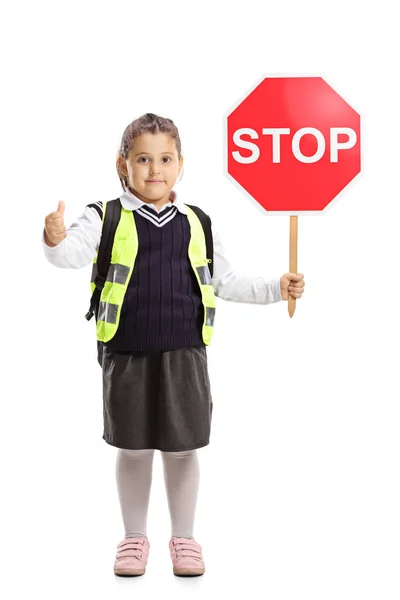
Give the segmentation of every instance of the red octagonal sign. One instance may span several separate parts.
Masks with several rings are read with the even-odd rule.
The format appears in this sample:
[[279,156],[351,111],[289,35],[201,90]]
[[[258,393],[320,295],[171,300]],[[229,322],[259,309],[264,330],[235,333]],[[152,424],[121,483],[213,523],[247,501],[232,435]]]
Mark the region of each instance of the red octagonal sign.
[[360,134],[360,116],[321,76],[263,76],[262,80],[225,117],[226,139],[226,172],[252,200],[269,212],[304,214],[323,211],[361,171]]

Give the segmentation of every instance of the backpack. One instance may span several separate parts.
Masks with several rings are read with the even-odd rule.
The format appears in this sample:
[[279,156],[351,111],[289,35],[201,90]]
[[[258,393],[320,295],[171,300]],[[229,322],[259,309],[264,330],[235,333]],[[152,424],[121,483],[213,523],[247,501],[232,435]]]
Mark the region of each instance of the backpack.
[[[98,312],[101,293],[105,283],[108,270],[110,264],[113,242],[116,229],[120,219],[121,209],[120,199],[118,198],[108,202],[102,229],[101,239],[97,256],[97,274],[94,283],[96,286],[91,298],[89,310],[85,316],[88,321],[95,315],[97,321]],[[203,227],[206,243],[206,250],[207,258],[212,261],[208,264],[211,277],[213,276],[213,260],[214,256],[213,241],[210,217],[203,211],[199,207],[187,204],[195,213],[198,217]]]

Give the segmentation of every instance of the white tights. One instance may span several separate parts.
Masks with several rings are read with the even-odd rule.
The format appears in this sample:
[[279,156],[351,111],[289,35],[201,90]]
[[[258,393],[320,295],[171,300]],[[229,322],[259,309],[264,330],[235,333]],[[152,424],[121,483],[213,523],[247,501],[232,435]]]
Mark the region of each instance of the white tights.
[[[116,475],[118,492],[125,532],[125,537],[137,537],[146,536],[147,517],[152,479],[154,449],[133,450],[123,449],[118,449],[116,464]],[[163,463],[163,470],[169,510],[171,519],[171,536],[192,538],[199,483],[199,463],[196,449],[179,452],[161,452]]]

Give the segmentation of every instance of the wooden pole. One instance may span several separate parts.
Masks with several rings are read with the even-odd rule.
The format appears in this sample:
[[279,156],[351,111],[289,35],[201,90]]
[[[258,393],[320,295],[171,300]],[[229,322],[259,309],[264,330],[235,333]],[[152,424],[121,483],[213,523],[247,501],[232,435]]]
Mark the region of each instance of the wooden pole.
[[[294,216],[290,216],[290,233],[289,256],[289,272],[297,274],[297,251],[298,229],[298,216],[296,215]],[[296,299],[291,296],[288,290],[288,310],[290,318],[292,318],[295,311],[296,305]]]

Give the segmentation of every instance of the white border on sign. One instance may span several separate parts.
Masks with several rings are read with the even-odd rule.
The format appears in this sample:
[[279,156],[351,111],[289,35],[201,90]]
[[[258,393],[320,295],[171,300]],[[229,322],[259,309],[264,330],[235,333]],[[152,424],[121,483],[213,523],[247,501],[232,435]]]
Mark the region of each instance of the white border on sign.
[[[365,115],[341,92],[337,86],[322,73],[293,74],[273,73],[265,73],[244,93],[240,97],[223,116],[223,154],[224,158],[223,163],[224,174],[256,207],[264,215],[283,215],[288,216],[315,215],[322,216],[338,202],[341,198],[359,179],[362,175],[364,170],[364,158],[363,147],[365,146],[364,131],[364,125]],[[319,211],[274,211],[268,210],[261,206],[250,193],[229,174],[228,169],[227,138],[227,118],[260,83],[266,78],[284,78],[294,77],[299,78],[319,77],[323,79],[334,91],[360,115],[360,136],[361,140],[360,147],[360,171],[335,197],[325,208]]]

